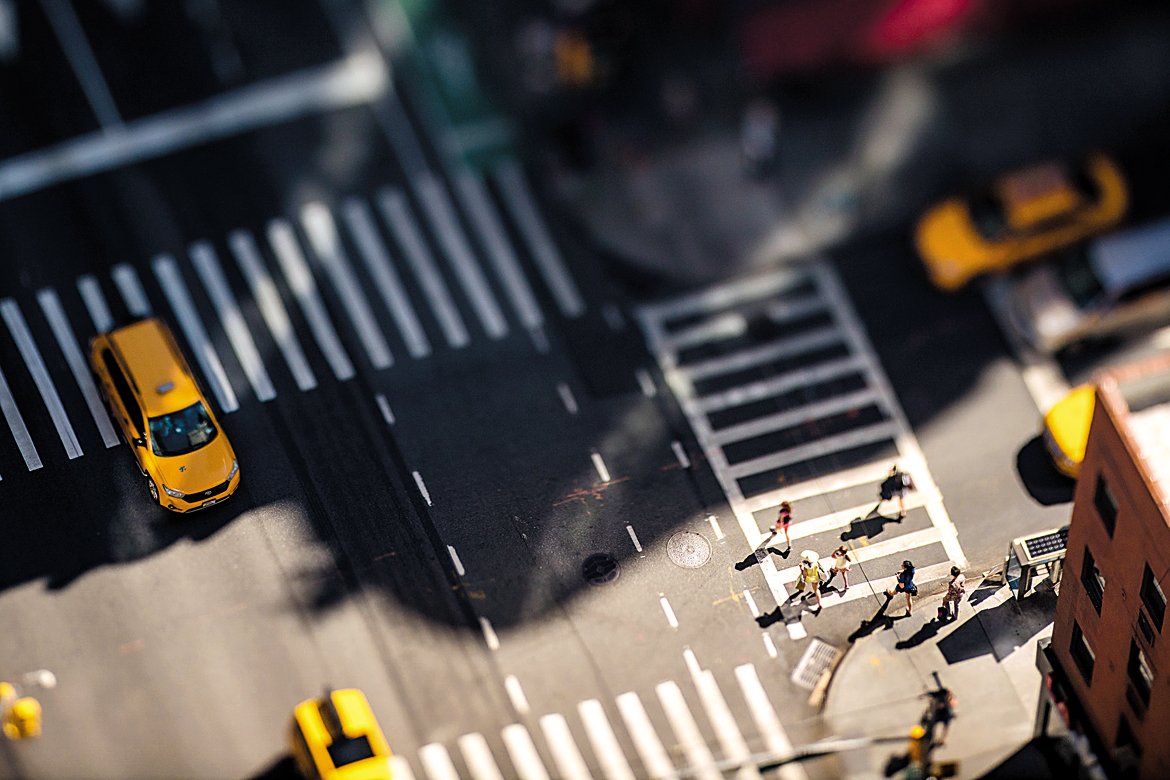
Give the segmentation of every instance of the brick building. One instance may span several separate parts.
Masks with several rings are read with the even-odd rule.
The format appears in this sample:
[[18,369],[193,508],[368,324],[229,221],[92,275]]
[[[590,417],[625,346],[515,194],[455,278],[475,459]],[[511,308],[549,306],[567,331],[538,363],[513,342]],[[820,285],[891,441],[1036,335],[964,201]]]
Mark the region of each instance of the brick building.
[[1051,643],[1039,651],[1038,664],[1045,673],[1036,731],[1044,735],[1071,730],[1083,764],[1095,756],[1105,774],[1114,777],[1170,778],[1170,638],[1165,616],[1170,579],[1170,355],[1099,375],[1088,445],[1076,488],[1065,561]]

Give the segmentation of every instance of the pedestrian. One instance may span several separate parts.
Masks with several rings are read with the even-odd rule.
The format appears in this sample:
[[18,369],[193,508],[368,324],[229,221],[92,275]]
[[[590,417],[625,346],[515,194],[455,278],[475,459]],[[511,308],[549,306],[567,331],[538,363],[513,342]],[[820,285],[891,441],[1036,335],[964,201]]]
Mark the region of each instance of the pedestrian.
[[844,587],[840,593],[847,591],[848,585],[847,573],[851,568],[852,563],[849,550],[845,545],[841,545],[832,553],[833,565],[830,571],[826,586],[830,584],[838,573],[842,575],[844,583]]
[[791,523],[791,508],[789,502],[785,500],[780,503],[777,518],[773,525],[769,540],[783,530],[787,545],[787,550],[791,550],[791,543],[789,535],[789,527]]
[[806,587],[811,588],[816,600],[818,613],[822,607],[820,589],[822,574],[820,567],[818,554],[813,551],[807,550],[801,553],[801,560],[798,570],[798,579],[796,589],[797,593],[803,593]]
[[904,497],[906,492],[915,490],[916,486],[908,473],[900,471],[896,463],[891,466],[886,479],[881,483],[879,495],[882,503],[897,497],[899,508],[898,520],[905,518],[905,504]]
[[[948,585],[948,589],[943,601],[942,610],[948,620],[957,619],[961,600],[965,594],[965,577],[959,567],[953,565],[950,570],[952,579]],[[950,608],[953,604],[953,614]]]
[[908,560],[904,560],[902,564],[902,571],[896,576],[897,581],[894,588],[885,591],[888,597],[892,599],[896,593],[905,593],[907,606],[907,615],[912,614],[912,604],[911,597],[917,595],[918,589],[913,581],[915,570],[913,563]]
[[[928,740],[934,745],[944,745],[949,734],[950,724],[954,717],[954,708],[956,704],[956,697],[949,689],[941,687],[937,690],[929,692],[930,704],[922,720],[922,725]],[[942,724],[943,728],[941,736],[935,739],[936,724]]]

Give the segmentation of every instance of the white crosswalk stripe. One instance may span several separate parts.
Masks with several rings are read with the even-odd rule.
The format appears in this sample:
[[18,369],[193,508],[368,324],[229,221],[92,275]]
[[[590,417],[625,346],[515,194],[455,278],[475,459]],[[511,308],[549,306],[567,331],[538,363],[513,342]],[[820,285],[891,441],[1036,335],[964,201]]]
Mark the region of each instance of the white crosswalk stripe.
[[578,703],[578,711],[595,755],[607,780],[634,780],[633,772],[622,751],[621,747],[605,713],[603,705],[595,698]]
[[17,303],[11,298],[0,300],[0,314],[4,319],[22,357],[46,406],[69,459],[81,456],[83,452],[41,355],[30,332]]
[[101,334],[109,331],[113,326],[113,319],[100,286],[98,279],[93,274],[86,274],[77,279],[77,286],[92,320],[96,331]]
[[258,400],[263,402],[276,398],[276,392],[264,366],[238,304],[226,281],[216,252],[210,242],[200,241],[191,245],[188,251],[193,264],[216,309],[232,347]]
[[446,748],[440,743],[430,743],[419,749],[419,756],[428,780],[461,780]]
[[628,692],[618,696],[616,702],[620,713],[646,771],[655,778],[667,778],[677,776],[674,765],[670,759],[649,718],[639,696],[634,692]]
[[229,245],[246,280],[268,328],[283,356],[300,390],[305,391],[315,389],[317,381],[304,355],[274,281],[268,272],[254,238],[248,231],[237,230],[229,234]]
[[33,471],[42,467],[42,463],[2,370],[0,370],[0,412],[2,412],[29,471]]
[[[786,734],[759,678],[754,665],[745,664],[735,668],[735,674],[756,725],[764,739],[764,743],[768,751],[776,755],[786,755],[792,751],[792,745]],[[807,774],[799,764],[791,763],[781,767],[778,773],[782,780],[807,780]]]
[[166,254],[160,254],[152,262],[154,272],[175,314],[199,365],[212,389],[220,408],[226,413],[235,412],[240,406],[218,355],[215,351],[174,258]]
[[51,288],[44,288],[37,293],[38,300],[70,369],[76,381],[106,447],[109,448],[117,445],[119,440],[99,395],[91,374],[90,369],[71,328],[56,292]]
[[655,690],[678,743],[681,747],[691,768],[698,768],[695,775],[703,780],[722,780],[722,773],[714,768],[714,758],[701,733],[678,685],[672,681],[666,681],[657,685]]
[[493,757],[486,739],[481,733],[470,733],[462,736],[458,739],[459,748],[473,780],[504,780],[503,776]]
[[504,728],[501,733],[506,748],[520,780],[551,780],[528,731],[522,724],[514,723]]
[[124,263],[114,266],[111,270],[111,274],[127,308],[131,315],[137,317],[147,317],[152,315],[152,309],[135,269],[129,265]]
[[557,768],[559,777],[563,780],[594,780],[574,740],[566,719],[559,712],[542,716],[539,721],[543,733]]

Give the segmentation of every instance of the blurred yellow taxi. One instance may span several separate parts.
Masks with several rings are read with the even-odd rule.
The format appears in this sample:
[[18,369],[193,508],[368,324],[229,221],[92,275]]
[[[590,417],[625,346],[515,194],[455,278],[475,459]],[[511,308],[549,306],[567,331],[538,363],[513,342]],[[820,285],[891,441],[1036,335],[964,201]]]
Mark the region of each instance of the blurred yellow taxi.
[[152,498],[166,508],[178,512],[188,512],[216,504],[232,496],[239,484],[240,476],[236,456],[166,324],[151,317],[94,337],[90,345],[90,363],[114,418],[131,447]]
[[391,780],[390,749],[364,694],[359,689],[342,689],[329,692],[323,697],[304,701],[295,708],[290,730],[292,755],[301,774],[308,780]]
[[1073,478],[1078,476],[1081,463],[1084,458],[1095,402],[1095,387],[1091,384],[1085,384],[1074,389],[1045,415],[1042,434],[1045,445],[1056,467],[1063,473]]
[[1115,163],[1103,154],[1091,154],[1078,166],[1055,162],[1044,163],[1001,177],[987,190],[968,197],[952,197],[929,209],[920,219],[915,232],[916,247],[932,282],[942,290],[956,290],[978,274],[1006,269],[1021,262],[1064,247],[1108,229],[1122,218],[1129,202],[1125,180]]

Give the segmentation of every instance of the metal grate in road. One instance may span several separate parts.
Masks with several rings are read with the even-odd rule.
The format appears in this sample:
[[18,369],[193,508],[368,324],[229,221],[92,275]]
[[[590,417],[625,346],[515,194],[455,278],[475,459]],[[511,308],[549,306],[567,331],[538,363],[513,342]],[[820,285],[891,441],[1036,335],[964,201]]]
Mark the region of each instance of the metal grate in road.
[[842,651],[818,638],[813,638],[796,666],[791,676],[792,683],[809,690],[814,689],[824,673],[832,668],[842,656]]

